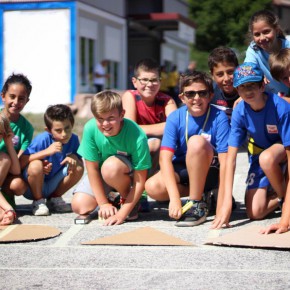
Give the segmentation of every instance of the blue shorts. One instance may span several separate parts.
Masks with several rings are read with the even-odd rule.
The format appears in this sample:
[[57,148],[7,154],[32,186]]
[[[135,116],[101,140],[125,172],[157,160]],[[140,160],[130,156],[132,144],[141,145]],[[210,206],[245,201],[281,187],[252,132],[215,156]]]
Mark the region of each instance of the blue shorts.
[[[49,198],[56,189],[61,181],[68,175],[68,166],[64,166],[62,170],[58,171],[58,173],[50,179],[46,181],[44,181],[42,189],[42,197],[45,198]],[[33,200],[34,199],[31,191],[29,187],[28,190],[24,193],[24,197],[28,199]],[[23,172],[23,176],[26,181],[27,181],[28,176],[27,173],[27,166]]]
[[[89,195],[94,197],[95,196],[92,189],[90,185],[89,179],[87,173],[78,184],[76,188],[74,189],[73,194],[80,192],[85,193]],[[117,154],[119,155],[115,155],[115,157],[122,161],[122,162],[126,164],[129,169],[129,175],[131,176],[133,173],[133,168],[131,162],[128,157],[121,155]],[[109,193],[114,189],[108,185],[103,181],[103,185],[105,192],[106,195],[108,196]]]
[[[248,173],[247,180],[246,178],[247,187],[248,191],[250,189],[268,187],[270,186],[270,183],[267,177],[260,166],[259,161],[259,155],[254,155],[250,156],[250,167]],[[281,167],[283,172],[285,173],[287,166],[287,162],[284,162],[280,164]]]
[[267,177],[260,166],[259,161],[259,155],[255,155],[250,157],[252,158],[246,181],[247,185],[247,190],[257,188],[269,187],[270,183]]
[[[217,153],[218,152],[214,151],[214,155],[209,169],[204,188],[204,192],[206,192],[219,187],[219,162],[218,158]],[[184,185],[188,185],[189,183],[189,178],[188,173],[185,162],[173,162],[174,169],[175,171],[178,175],[180,179],[180,184]]]

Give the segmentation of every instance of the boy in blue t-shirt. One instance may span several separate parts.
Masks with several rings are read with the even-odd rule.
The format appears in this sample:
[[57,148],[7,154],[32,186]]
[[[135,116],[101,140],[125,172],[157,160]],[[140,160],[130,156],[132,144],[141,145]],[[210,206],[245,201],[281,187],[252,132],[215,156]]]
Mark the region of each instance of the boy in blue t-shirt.
[[[169,216],[177,220],[176,226],[182,227],[199,225],[205,221],[208,213],[207,204],[202,198],[204,192],[219,187],[219,191],[218,195],[223,192],[224,180],[224,171],[227,152],[227,142],[230,129],[228,118],[224,112],[209,104],[213,96],[213,81],[208,75],[202,72],[195,71],[191,74],[186,74],[180,78],[180,92],[179,96],[185,105],[170,114],[167,119],[161,146],[160,157],[160,171],[156,174],[146,181],[145,188],[149,196],[156,200],[161,201],[170,200],[169,207]],[[192,204],[189,210],[182,214],[182,203],[179,197],[189,196],[189,202]]]
[[[70,206],[60,197],[64,194],[81,179],[84,169],[82,159],[77,153],[79,142],[78,136],[72,133],[72,129],[74,124],[74,118],[71,110],[68,106],[61,104],[49,106],[44,115],[44,119],[46,127],[46,131],[36,136],[20,158],[21,167],[25,168],[23,173],[24,179],[29,183],[29,188],[24,194],[25,197],[33,200],[33,214],[37,216],[44,216],[49,215],[49,210],[57,212],[67,212],[71,210]],[[47,198],[47,204],[45,201]]]
[[245,199],[247,215],[252,219],[261,219],[277,208],[282,202],[286,192],[286,188],[290,188],[286,184],[283,171],[283,165],[289,160],[290,156],[289,145],[290,147],[290,106],[286,101],[274,94],[264,92],[265,85],[263,81],[264,76],[263,73],[257,65],[253,63],[243,63],[234,71],[234,84],[243,100],[237,106],[233,112],[231,122],[231,131],[229,139],[229,145],[226,169],[226,180],[224,197],[222,206],[213,223],[213,228],[218,228],[224,225],[228,225],[231,212],[231,198],[234,179],[235,166],[238,149],[244,142],[248,135],[255,140],[254,149],[249,157],[250,161],[250,168],[248,173],[246,194]]

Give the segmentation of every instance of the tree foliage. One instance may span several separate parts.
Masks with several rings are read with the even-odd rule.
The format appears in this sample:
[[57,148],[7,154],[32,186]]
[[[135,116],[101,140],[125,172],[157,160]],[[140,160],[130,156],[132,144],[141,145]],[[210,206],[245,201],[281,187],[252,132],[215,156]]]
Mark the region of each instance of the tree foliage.
[[191,19],[197,24],[196,35],[196,48],[200,50],[209,51],[218,46],[226,46],[238,48],[244,47],[248,44],[249,40],[247,37],[248,33],[248,25],[251,15],[255,12],[261,9],[271,9],[272,0],[215,0],[189,0]]

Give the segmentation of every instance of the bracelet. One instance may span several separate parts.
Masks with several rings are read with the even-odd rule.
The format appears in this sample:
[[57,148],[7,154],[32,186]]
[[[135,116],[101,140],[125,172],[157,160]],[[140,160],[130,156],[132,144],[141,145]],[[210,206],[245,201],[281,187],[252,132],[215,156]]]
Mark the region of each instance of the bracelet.
[[9,212],[12,212],[14,217],[14,220],[16,220],[17,216],[15,210],[13,209],[9,209],[4,211],[5,214]]

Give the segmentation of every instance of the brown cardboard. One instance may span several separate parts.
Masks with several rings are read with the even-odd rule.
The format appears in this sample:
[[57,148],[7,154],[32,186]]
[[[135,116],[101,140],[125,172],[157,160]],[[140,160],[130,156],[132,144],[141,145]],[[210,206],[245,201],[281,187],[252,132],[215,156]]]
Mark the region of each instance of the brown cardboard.
[[0,243],[24,242],[25,242],[42,240],[55,237],[61,234],[61,231],[56,228],[44,225],[25,225],[19,224],[21,225],[15,224],[17,225],[1,226],[0,227]]
[[282,234],[278,234],[272,233],[267,235],[259,233],[259,230],[263,228],[260,226],[254,225],[252,226],[246,227],[240,230],[215,238],[209,240],[204,244],[209,244],[223,246],[235,246],[242,247],[265,248],[273,248],[286,249],[290,249],[290,232]]
[[131,231],[107,237],[97,239],[92,241],[82,242],[82,244],[87,245],[129,245],[144,246],[142,245],[151,246],[195,246],[191,243],[183,240],[166,234],[150,227],[142,227],[144,228],[139,228]]

